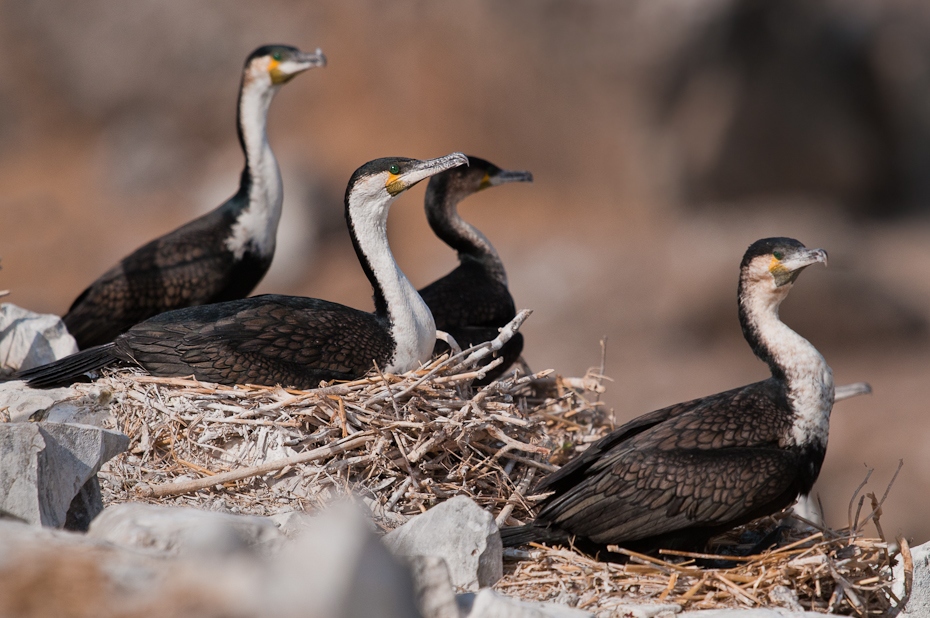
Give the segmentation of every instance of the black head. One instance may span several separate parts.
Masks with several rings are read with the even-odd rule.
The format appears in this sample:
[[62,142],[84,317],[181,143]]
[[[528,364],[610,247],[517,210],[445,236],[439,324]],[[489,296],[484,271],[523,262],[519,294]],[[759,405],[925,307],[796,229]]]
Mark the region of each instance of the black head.
[[750,245],[743,257],[740,268],[744,278],[749,277],[763,279],[771,277],[776,288],[793,283],[801,271],[808,266],[817,263],[827,264],[827,253],[822,249],[808,249],[801,243],[795,239],[783,237],[774,237],[759,240]]
[[430,180],[428,191],[435,194],[451,196],[459,200],[483,189],[511,182],[532,182],[533,176],[529,171],[516,171],[504,170],[486,160],[468,155],[469,165],[452,168],[434,176]]
[[363,192],[366,197],[374,197],[381,191],[392,197],[415,185],[420,181],[450,168],[469,164],[467,158],[462,153],[453,153],[446,156],[429,160],[421,160],[399,157],[389,157],[372,160],[358,168],[351,177],[347,187],[346,200],[348,205],[350,195],[356,192]]
[[293,46],[278,44],[260,46],[247,57],[245,64],[246,73],[257,72],[255,73],[267,72],[272,84],[283,84],[307,69],[326,66],[326,58],[319,48],[313,53],[304,52]]

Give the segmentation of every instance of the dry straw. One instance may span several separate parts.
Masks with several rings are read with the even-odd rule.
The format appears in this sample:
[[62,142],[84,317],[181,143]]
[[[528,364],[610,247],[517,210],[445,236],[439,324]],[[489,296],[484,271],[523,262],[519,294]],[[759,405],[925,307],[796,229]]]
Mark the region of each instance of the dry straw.
[[551,371],[512,376],[477,389],[470,384],[486,370],[478,364],[507,341],[529,315],[524,311],[493,341],[449,357],[441,357],[421,369],[399,376],[384,374],[375,368],[366,378],[305,391],[255,386],[228,387],[201,383],[192,379],[158,378],[124,372],[111,374],[97,383],[111,390],[114,426],[131,437],[130,451],[109,463],[101,474],[106,499],[111,503],[132,500],[189,504],[261,515],[296,509],[312,510],[349,491],[362,498],[386,530],[452,496],[464,493],[500,515],[526,519],[530,508],[523,495],[530,484],[573,453],[576,446],[598,439],[605,429],[605,413],[595,397],[603,388],[597,374],[580,379],[556,378]]
[[[523,312],[493,341],[437,360],[405,375],[385,375],[376,367],[364,379],[304,391],[258,386],[219,386],[190,379],[156,378],[129,372],[110,373],[96,384],[112,392],[111,423],[132,438],[129,451],[109,462],[99,474],[106,503],[145,501],[265,515],[294,510],[314,510],[349,492],[364,501],[378,524],[387,531],[453,495],[468,495],[497,515],[498,524],[530,520],[539,497],[528,494],[534,482],[613,428],[598,396],[603,390],[603,366],[582,378],[562,378],[549,371],[527,374],[516,373],[481,388],[471,385],[485,370],[480,365],[518,330],[529,312]],[[880,500],[871,513],[844,531],[808,530],[777,550],[741,560],[732,568],[701,568],[696,555],[669,555],[656,558],[630,553],[628,565],[600,563],[567,548],[534,547],[510,552],[498,590],[528,599],[559,601],[607,616],[623,605],[642,602],[671,603],[692,609],[775,605],[863,615],[885,615],[897,602],[890,593],[891,565],[898,553],[909,556],[903,539],[894,551],[880,532]],[[863,538],[864,523],[873,521],[881,538]]]

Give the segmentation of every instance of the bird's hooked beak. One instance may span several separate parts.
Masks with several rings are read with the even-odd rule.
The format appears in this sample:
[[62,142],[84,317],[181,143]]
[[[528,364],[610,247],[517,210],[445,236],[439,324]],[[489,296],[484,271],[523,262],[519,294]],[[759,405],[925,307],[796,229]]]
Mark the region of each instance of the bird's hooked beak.
[[531,172],[527,171],[521,171],[501,170],[493,175],[488,175],[483,185],[489,187],[491,187],[513,182],[533,182],[533,176]]
[[399,174],[391,176],[386,184],[386,188],[391,195],[395,196],[425,179],[448,169],[469,164],[466,155],[457,152],[441,157],[428,160],[418,161],[409,166],[406,170]]
[[297,75],[311,68],[318,67],[325,67],[327,62],[326,57],[318,47],[315,52],[306,52],[300,51],[288,57],[281,61],[272,60],[269,69],[273,84],[282,84],[287,82]]
[[823,263],[826,267],[828,260],[828,256],[826,251],[822,249],[808,249],[804,248],[796,251],[786,256],[781,260],[774,260],[769,270],[775,279],[776,286],[780,287],[789,283],[793,283],[803,269],[816,263]]

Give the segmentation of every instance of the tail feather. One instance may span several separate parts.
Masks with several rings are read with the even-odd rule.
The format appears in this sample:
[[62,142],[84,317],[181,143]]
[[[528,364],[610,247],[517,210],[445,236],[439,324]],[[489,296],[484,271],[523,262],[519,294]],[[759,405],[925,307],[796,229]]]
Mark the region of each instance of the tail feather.
[[22,379],[27,381],[28,386],[38,388],[45,388],[70,385],[79,377],[85,373],[105,367],[119,360],[114,350],[115,344],[110,343],[99,346],[93,347],[51,363],[19,372],[14,375],[14,379]]
[[552,531],[546,527],[541,527],[534,523],[524,525],[500,528],[500,531],[503,547],[514,547],[532,542],[559,542],[564,541],[565,535],[556,531]]

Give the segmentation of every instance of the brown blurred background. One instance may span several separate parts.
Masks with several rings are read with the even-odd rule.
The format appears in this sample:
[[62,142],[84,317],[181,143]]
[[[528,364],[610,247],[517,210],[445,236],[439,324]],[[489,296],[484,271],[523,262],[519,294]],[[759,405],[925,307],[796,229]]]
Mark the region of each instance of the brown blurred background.
[[[825,467],[816,487],[831,526],[844,526],[849,498],[869,468],[876,468],[869,488],[881,494],[902,457],[905,465],[885,509],[884,530],[920,542],[930,539],[930,334],[930,3],[904,0],[697,0],[438,2],[146,0],[125,4],[94,0],[0,0],[0,287],[13,290],[7,300],[37,311],[63,313],[81,290],[128,251],[214,207],[236,190],[242,160],[235,134],[235,101],[242,63],[253,47],[275,41],[324,50],[331,64],[297,78],[282,91],[270,110],[270,140],[283,170],[286,198],[275,264],[258,291],[308,295],[371,309],[370,291],[343,227],[342,197],[350,172],[370,158],[393,155],[428,158],[459,150],[535,174],[535,184],[503,187],[469,199],[460,210],[493,240],[506,263],[517,305],[535,312],[524,327],[529,365],[576,376],[601,363],[600,338],[607,337],[606,373],[613,379],[605,398],[619,422],[664,405],[712,393],[767,377],[739,334],[735,297],[738,262],[747,245],[761,237],[784,234],[830,251],[830,268],[807,270],[782,310],[786,321],[818,346],[833,367],[838,384],[867,379],[876,393],[836,405]],[[456,258],[427,229],[419,186],[396,204],[388,227],[397,259],[418,287],[451,270]]]

